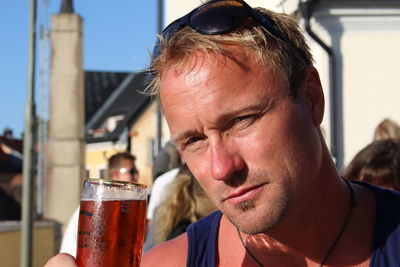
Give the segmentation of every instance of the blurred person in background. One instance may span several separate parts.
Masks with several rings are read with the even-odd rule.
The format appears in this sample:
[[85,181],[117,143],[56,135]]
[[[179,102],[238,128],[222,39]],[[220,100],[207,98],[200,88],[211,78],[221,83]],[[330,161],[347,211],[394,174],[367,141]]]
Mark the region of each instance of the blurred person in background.
[[379,186],[395,190],[400,190],[400,140],[388,139],[375,141],[368,145],[356,154],[345,170],[343,175],[346,179],[367,182]]
[[400,126],[394,121],[390,119],[386,118],[381,122],[378,125],[375,130],[373,140],[394,139],[399,139],[400,141]]
[[[2,170],[8,173],[12,173],[13,176],[8,184],[0,187],[0,220],[21,220],[21,207],[22,185],[22,174],[21,176],[23,160],[23,155],[15,149],[13,149],[11,145],[4,143],[3,141],[8,141],[10,139],[6,138],[0,142],[0,156],[2,156]],[[6,130],[3,136],[11,136],[10,138],[12,139],[12,134],[11,130]]]
[[155,212],[155,218],[154,220],[155,230],[153,238],[153,246],[164,241],[172,239],[185,232],[187,227],[191,224],[206,216],[217,209],[215,206],[210,200],[185,164],[179,168],[179,172],[176,177],[166,189],[165,196]]
[[108,159],[107,170],[108,168],[108,176],[113,180],[123,181],[130,182],[138,182],[139,175],[139,171],[137,169],[135,164],[136,158],[135,156],[128,152],[121,152],[115,154]]
[[154,211],[158,206],[161,202],[164,196],[165,188],[174,180],[176,176],[179,171],[179,167],[181,164],[181,160],[180,156],[176,147],[173,143],[169,141],[163,148],[156,158],[154,162],[152,170],[153,174],[153,184],[151,190],[147,211],[147,218],[148,226],[150,226],[153,217]]
[[155,228],[152,224],[155,211],[165,197],[168,186],[173,182],[177,175],[179,171],[179,167],[181,164],[181,159],[177,149],[175,145],[170,141],[165,144],[162,150],[157,156],[154,162],[152,170],[153,172],[153,184],[152,186],[147,209],[147,231],[144,245],[143,252],[145,252],[154,246],[153,239],[154,232]]
[[0,221],[13,220],[20,220],[21,218],[21,206],[19,202],[18,202],[12,197],[4,190],[0,187]]
[[175,145],[169,140],[163,148],[154,161],[153,168],[153,186],[151,187],[151,191],[149,201],[147,208],[147,231],[145,240],[143,248],[143,252],[147,251],[154,246],[153,238],[155,227],[153,224],[153,218],[156,210],[165,197],[168,186],[173,182],[177,175],[179,171],[179,167],[181,164],[181,159],[177,149]]
[[170,170],[164,173],[157,178],[152,187],[148,205],[147,208],[147,232],[145,238],[144,246],[143,248],[143,252],[146,252],[154,246],[153,237],[156,226],[153,223],[154,217],[156,213],[158,206],[162,203],[166,196],[168,189],[169,185],[174,181],[177,176],[179,172],[179,167]]
[[175,145],[170,141],[168,141],[156,157],[153,164],[152,169],[153,181],[153,185],[160,176],[167,172],[180,166],[181,162],[181,160],[177,149]]
[[[108,171],[109,179],[128,182],[137,182],[139,177],[139,173],[136,167],[135,163],[136,157],[130,153],[126,151],[127,152],[120,152],[115,154],[108,159],[107,169]],[[75,257],[77,248],[77,236],[79,216],[79,211],[80,207],[78,206],[75,210],[67,225],[62,241],[60,249],[60,253],[68,253]]]

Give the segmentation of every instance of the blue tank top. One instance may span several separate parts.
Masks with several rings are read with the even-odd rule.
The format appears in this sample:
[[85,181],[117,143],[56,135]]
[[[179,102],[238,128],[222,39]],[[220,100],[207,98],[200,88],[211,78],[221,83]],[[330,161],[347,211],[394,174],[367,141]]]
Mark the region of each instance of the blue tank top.
[[[354,182],[368,187],[374,192],[376,199],[376,215],[372,248],[370,263],[369,267],[394,267],[400,266],[400,193],[389,190],[382,189],[366,183],[358,182]],[[216,266],[217,250],[217,242],[219,225],[222,214],[220,211],[217,211],[191,225],[187,228],[188,244],[187,267],[211,267]]]

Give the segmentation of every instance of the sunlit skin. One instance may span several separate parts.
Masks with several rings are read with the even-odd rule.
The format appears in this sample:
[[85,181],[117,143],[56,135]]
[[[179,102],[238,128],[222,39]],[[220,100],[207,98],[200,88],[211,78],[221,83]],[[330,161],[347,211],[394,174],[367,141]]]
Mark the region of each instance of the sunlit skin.
[[[259,259],[273,266],[318,266],[331,245],[349,207],[349,193],[343,181],[339,178],[319,128],[324,113],[324,98],[317,71],[311,67],[305,69],[303,81],[299,85],[299,96],[294,98],[288,94],[287,87],[276,79],[272,69],[258,64],[252,56],[239,47],[231,48],[232,53],[228,57],[211,55],[207,57],[200,53],[193,55],[189,61],[177,68],[171,67],[161,78],[160,98],[173,140],[193,173],[217,207],[223,212],[218,237],[218,266],[255,266],[253,260],[248,257],[238,239],[235,227],[248,234],[258,234],[254,237],[242,234]],[[348,226],[348,231],[368,233],[364,236],[363,245],[358,247],[350,257],[344,255],[360,241],[351,237],[342,238],[341,249],[331,256],[330,261],[368,267],[368,256],[371,224],[364,224],[361,230],[357,222]],[[184,266],[187,247],[187,235],[182,236],[164,244],[145,255],[143,266],[155,266],[180,247],[183,251],[168,263],[172,266]],[[334,194],[327,193],[326,188]]]
[[[245,250],[239,240],[236,227],[240,230],[247,246],[265,266],[318,266],[330,248],[349,210],[350,193],[343,180],[339,177],[319,128],[324,112],[324,98],[317,71],[311,66],[304,70],[303,79],[298,86],[299,94],[295,99],[289,95],[287,87],[278,80],[271,68],[260,65],[251,54],[246,54],[242,48],[230,46],[230,56],[203,55],[199,52],[191,56],[188,61],[176,68],[172,65],[161,77],[160,98],[165,117],[168,123],[171,135],[183,158],[210,198],[223,213],[218,230],[216,266],[258,266]],[[326,263],[330,266],[369,266],[374,213],[374,197],[361,186],[352,185],[356,193],[357,205],[353,211],[351,219],[335,249]],[[185,233],[152,249],[144,255],[140,266],[186,266],[189,239]],[[60,260],[59,256],[50,261]]]
[[241,50],[235,61],[225,56],[209,61],[199,53],[185,69],[171,70],[163,76],[161,88],[161,101],[173,140],[190,168],[209,196],[223,213],[244,232],[254,234],[266,231],[280,222],[284,215],[291,210],[301,212],[307,205],[306,190],[310,190],[310,184],[321,167],[321,146],[318,128],[321,118],[321,114],[313,115],[306,96],[302,94],[295,99],[287,94],[287,88],[275,79],[270,68],[261,67],[250,57],[246,57]]

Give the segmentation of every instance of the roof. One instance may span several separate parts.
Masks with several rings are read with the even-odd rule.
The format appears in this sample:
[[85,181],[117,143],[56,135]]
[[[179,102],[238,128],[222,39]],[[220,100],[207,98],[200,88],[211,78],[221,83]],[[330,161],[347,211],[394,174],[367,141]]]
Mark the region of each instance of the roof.
[[132,73],[91,72],[85,72],[85,88],[86,122],[85,133],[87,143],[101,142],[106,141],[114,141],[118,140],[124,131],[131,126],[135,119],[140,115],[143,110],[151,101],[151,97],[142,93],[147,85],[147,72],[143,71],[142,72]]
[[101,107],[114,91],[129,74],[128,72],[109,72],[89,71],[85,71],[85,109],[85,124],[89,121],[100,107]]

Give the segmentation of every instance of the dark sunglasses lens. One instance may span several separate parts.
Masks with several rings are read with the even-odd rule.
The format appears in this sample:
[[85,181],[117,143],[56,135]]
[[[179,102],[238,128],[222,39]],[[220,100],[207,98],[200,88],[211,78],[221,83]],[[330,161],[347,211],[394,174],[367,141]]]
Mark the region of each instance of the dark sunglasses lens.
[[[164,38],[168,40],[172,35],[182,27],[182,23],[180,19],[178,20],[177,20],[172,23],[165,28],[162,33],[163,37]],[[153,59],[159,56],[160,52],[159,50],[160,48],[160,42],[158,39],[155,45],[154,45],[152,53],[152,57]]]
[[236,29],[241,25],[243,21],[246,16],[246,11],[244,6],[240,2],[236,1],[219,1],[213,3],[207,4],[202,7],[192,14],[189,19],[189,23],[191,27],[200,32],[206,34],[221,34],[231,32]]
[[163,30],[162,34],[165,39],[169,39],[175,32],[180,30],[183,25],[181,19],[178,19],[170,24]]
[[133,168],[128,172],[132,175],[134,175],[138,174],[138,170],[136,168]]

